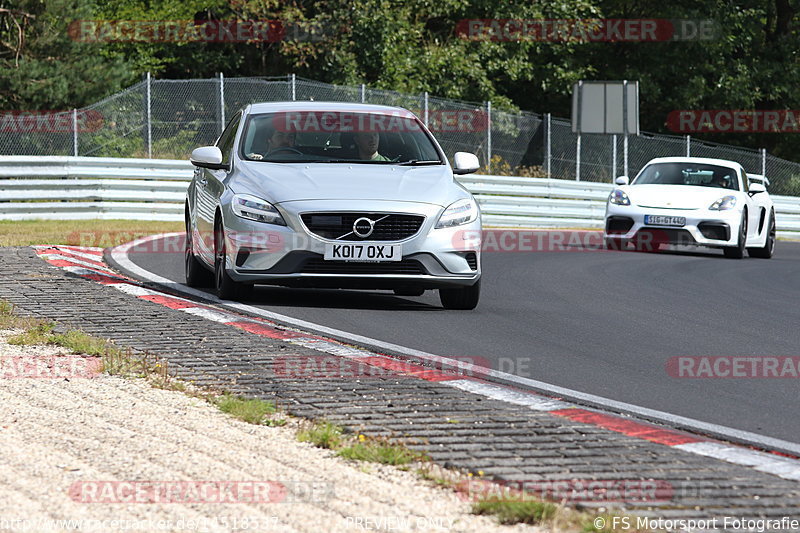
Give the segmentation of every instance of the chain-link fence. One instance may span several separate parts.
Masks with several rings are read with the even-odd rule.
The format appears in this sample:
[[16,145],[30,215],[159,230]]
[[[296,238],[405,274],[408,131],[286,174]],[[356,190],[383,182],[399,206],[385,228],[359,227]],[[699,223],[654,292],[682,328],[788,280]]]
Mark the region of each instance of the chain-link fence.
[[427,94],[408,94],[359,86],[339,86],[290,76],[266,78],[225,78],[221,76],[210,79],[164,80],[147,79],[121,92],[83,109],[51,114],[0,113],[0,155],[66,155],[128,157],[186,158],[194,147],[213,143],[230,117],[248,103],[293,100],[357,102],[399,106],[410,110],[422,118],[434,133],[449,157],[458,151],[469,151],[479,155],[485,173],[508,174],[601,182],[611,182],[616,175],[634,175],[653,157],[686,155],[729,159],[740,162],[749,173],[767,174],[773,194],[800,195],[800,164],[775,157],[761,150],[706,143],[687,137],[643,133],[630,137],[572,133],[570,121],[528,112],[509,112],[492,109],[490,102],[474,103],[433,97]]

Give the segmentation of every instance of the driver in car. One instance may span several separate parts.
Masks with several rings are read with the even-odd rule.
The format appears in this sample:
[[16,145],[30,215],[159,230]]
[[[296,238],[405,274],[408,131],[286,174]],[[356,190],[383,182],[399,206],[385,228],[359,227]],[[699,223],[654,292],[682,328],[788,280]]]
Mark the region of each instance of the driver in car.
[[711,181],[712,185],[728,189],[733,188],[731,187],[732,181],[731,177],[728,172],[719,170],[715,170]]
[[295,132],[283,131],[274,128],[266,140],[266,151],[264,154],[258,153],[250,153],[246,156],[251,159],[260,160],[274,152],[282,151],[285,153],[301,153],[295,147],[296,136]]
[[390,159],[378,153],[380,138],[378,132],[359,132],[354,135],[354,140],[358,153],[358,157],[363,160],[382,161],[391,161]]

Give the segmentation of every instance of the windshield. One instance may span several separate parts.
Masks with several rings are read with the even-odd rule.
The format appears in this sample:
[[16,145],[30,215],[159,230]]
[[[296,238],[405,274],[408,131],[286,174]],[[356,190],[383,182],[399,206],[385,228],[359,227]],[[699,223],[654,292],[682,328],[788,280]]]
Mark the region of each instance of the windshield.
[[739,189],[735,170],[731,168],[708,164],[686,163],[674,162],[672,163],[658,163],[647,166],[634,181],[635,185],[649,184],[688,185],[693,186],[714,187],[735,190]]
[[242,139],[240,156],[246,160],[282,163],[337,163],[427,165],[445,164],[432,140],[424,130],[418,119],[408,112],[386,114],[343,111],[289,111],[251,115],[248,119]]

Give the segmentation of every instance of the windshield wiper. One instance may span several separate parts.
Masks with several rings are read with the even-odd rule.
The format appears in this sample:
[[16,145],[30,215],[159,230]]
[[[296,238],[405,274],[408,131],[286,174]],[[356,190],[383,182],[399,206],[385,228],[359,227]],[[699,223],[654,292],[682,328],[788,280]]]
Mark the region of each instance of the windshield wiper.
[[406,166],[421,165],[444,164],[439,160],[423,160],[413,159],[415,160],[410,160],[397,163],[395,164]]

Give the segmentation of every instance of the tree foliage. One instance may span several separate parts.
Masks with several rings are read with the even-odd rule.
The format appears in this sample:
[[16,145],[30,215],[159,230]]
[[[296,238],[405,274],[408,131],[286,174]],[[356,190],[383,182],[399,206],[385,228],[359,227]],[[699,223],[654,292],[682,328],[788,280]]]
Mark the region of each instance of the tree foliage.
[[[639,79],[642,129],[667,133],[665,121],[670,111],[685,109],[798,109],[800,9],[794,0],[573,0],[512,0],[504,3],[493,0],[111,0],[13,0],[0,0],[0,104],[7,109],[56,109],[84,105],[139,79],[145,71],[164,78],[210,77],[221,71],[227,76],[282,76],[292,72],[304,77],[340,84],[366,83],[373,87],[474,101],[492,100],[495,105],[569,116],[572,83],[580,79]],[[661,42],[538,42],[530,40],[503,42],[463,39],[454,30],[463,19],[590,19],[595,18],[714,19],[719,33],[711,41]],[[77,19],[142,20],[273,20],[289,27],[322,30],[313,38],[289,33],[281,41],[236,43],[162,42],[78,43],[66,34],[67,22]],[[795,159],[800,140],[793,134],[704,134],[709,140],[761,147],[781,156]]]

